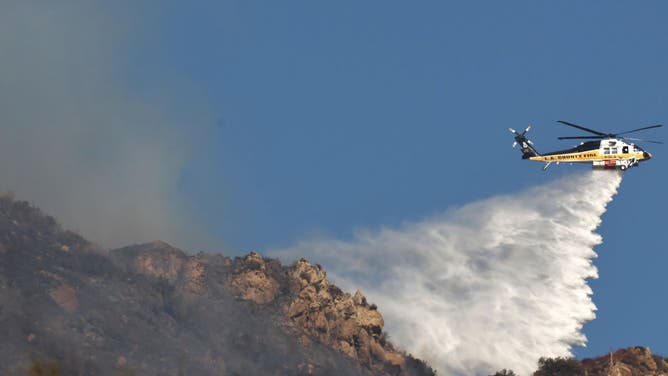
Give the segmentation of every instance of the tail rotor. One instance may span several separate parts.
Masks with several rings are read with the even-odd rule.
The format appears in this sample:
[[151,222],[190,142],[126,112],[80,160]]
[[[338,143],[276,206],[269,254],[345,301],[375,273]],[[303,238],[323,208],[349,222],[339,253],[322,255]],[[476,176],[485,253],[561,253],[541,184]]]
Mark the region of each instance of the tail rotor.
[[521,145],[521,150],[523,154],[523,158],[525,159],[530,157],[539,155],[537,151],[533,147],[533,142],[526,137],[525,135],[529,132],[532,127],[531,125],[528,125],[524,131],[520,133],[514,129],[510,128],[507,129],[514,135],[514,141],[511,148],[515,148],[517,145]]
[[528,133],[530,130],[532,126],[528,125],[526,129],[521,133],[518,133],[515,129],[509,128],[507,129],[516,136],[511,148],[515,148],[521,140],[522,141],[529,143],[527,144],[533,145],[533,142],[525,137],[526,133]]

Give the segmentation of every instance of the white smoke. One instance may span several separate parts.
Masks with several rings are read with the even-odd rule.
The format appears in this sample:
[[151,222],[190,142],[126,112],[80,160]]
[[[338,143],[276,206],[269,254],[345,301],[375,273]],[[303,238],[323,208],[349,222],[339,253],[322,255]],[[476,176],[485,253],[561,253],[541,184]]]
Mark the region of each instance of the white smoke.
[[160,239],[191,248],[208,247],[216,243],[202,231],[180,189],[184,166],[193,165],[193,155],[204,155],[213,149],[207,140],[209,124],[213,124],[213,113],[192,85],[179,75],[161,73],[168,63],[134,79],[134,72],[152,62],[150,50],[161,43],[160,12],[149,11],[132,2],[93,2],[82,0],[58,2],[41,2],[5,0],[0,11],[0,191],[14,191],[18,198],[29,200],[57,218],[67,228],[75,230],[91,240],[112,247]]
[[593,249],[603,239],[594,232],[621,181],[621,174],[609,171],[592,171],[572,176],[512,195],[500,196],[473,203],[433,218],[398,228],[356,233],[354,241],[319,240],[303,241],[292,249],[279,251],[279,255],[298,256],[307,255],[325,266],[334,281],[350,291],[359,288],[378,305],[385,318],[387,330],[394,342],[418,357],[426,360],[443,375],[488,375],[502,368],[510,368],[523,375],[531,374],[537,367],[537,360],[542,356],[569,356],[573,345],[585,345],[586,339],[581,330],[584,323],[595,318],[595,310],[587,280],[598,276],[592,260],[596,255]]

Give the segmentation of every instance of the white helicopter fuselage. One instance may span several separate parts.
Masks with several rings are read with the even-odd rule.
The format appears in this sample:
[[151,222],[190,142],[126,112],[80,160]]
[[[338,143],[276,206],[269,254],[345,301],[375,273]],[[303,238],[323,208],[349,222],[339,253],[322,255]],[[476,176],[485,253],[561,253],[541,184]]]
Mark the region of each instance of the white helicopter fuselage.
[[519,132],[511,128],[507,128],[514,136],[513,148],[520,144],[522,155],[522,159],[545,163],[544,170],[552,164],[569,163],[590,163],[593,168],[626,170],[631,167],[636,167],[641,162],[651,159],[652,155],[638,146],[626,140],[635,140],[662,144],[662,142],[635,138],[623,137],[618,136],[662,127],[661,123],[618,133],[606,133],[587,128],[580,125],[559,120],[559,123],[588,132],[594,135],[557,137],[561,140],[570,139],[588,139],[593,141],[583,142],[579,145],[569,149],[545,153],[540,153],[534,148],[533,143],[525,136],[531,128],[530,124],[524,131]]
[[647,160],[651,158],[651,154],[645,151],[640,147],[632,143],[628,143],[619,139],[611,138],[598,141],[592,141],[581,143],[580,145],[570,149],[533,156],[527,159],[534,161],[559,164],[564,162],[571,163],[591,163],[593,168],[618,168],[623,170],[637,165],[641,161]]

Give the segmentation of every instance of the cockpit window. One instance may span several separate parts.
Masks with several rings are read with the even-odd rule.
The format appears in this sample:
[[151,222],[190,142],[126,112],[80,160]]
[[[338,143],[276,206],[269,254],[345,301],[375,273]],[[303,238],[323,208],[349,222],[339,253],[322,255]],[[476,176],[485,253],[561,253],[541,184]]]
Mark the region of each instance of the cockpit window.
[[644,151],[640,146],[636,145],[634,145],[633,148],[634,148],[634,152],[640,152]]

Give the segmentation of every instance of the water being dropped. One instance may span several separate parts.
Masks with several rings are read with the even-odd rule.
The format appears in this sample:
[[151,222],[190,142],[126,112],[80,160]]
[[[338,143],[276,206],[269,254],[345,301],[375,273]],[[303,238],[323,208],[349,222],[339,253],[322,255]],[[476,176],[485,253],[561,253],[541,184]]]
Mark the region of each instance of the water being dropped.
[[593,248],[603,240],[594,232],[622,179],[620,173],[608,171],[588,171],[514,194],[494,197],[451,210],[435,217],[401,227],[357,232],[353,241],[346,242],[329,239],[306,240],[289,249],[275,252],[283,257],[308,256],[325,266],[334,282],[351,291],[359,288],[379,307],[385,318],[387,331],[396,343],[414,355],[427,361],[444,375],[468,375],[489,374],[501,368],[511,368],[522,374],[531,374],[540,356],[568,356],[573,345],[582,345],[587,341],[581,330],[584,323],[595,318],[595,310],[587,280],[598,276],[592,261],[596,254]]

